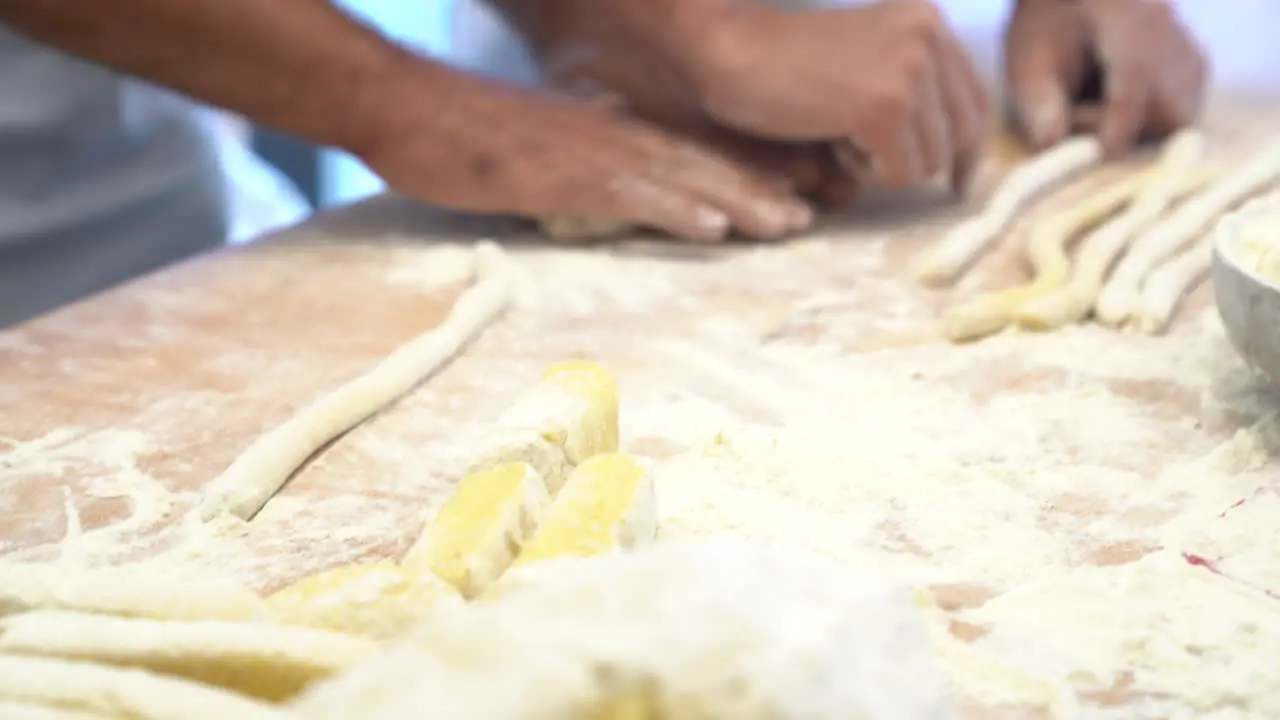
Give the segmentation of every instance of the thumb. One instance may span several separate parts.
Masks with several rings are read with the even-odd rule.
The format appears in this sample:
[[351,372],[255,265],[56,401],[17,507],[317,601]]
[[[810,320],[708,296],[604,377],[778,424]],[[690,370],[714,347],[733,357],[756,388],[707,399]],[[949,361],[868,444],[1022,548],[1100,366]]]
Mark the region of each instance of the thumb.
[[1063,140],[1069,134],[1071,122],[1071,92],[1049,53],[1032,51],[1019,58],[1014,58],[1009,72],[1008,86],[1014,122],[1037,150],[1042,150]]

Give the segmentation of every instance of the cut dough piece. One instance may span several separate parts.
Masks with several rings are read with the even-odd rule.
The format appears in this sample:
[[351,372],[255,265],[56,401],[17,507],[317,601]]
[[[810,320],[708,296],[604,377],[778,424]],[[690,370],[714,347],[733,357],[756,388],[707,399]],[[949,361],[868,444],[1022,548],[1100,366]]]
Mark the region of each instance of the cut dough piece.
[[265,604],[253,592],[230,581],[204,576],[182,575],[134,566],[123,566],[73,570],[55,565],[21,563],[0,565],[0,617],[37,610],[72,610],[132,617],[180,620],[249,620],[265,617]]
[[573,469],[565,457],[564,447],[549,440],[538,430],[531,428],[495,428],[487,429],[471,454],[471,462],[466,471],[468,475],[485,471],[501,465],[512,463],[525,463],[532,467],[543,480],[550,495],[557,492]]
[[245,520],[251,519],[303,463],[324,445],[405,394],[445,366],[448,361],[483,332],[509,307],[513,293],[513,283],[504,252],[494,243],[482,242],[476,246],[477,282],[458,299],[448,317],[440,325],[400,347],[368,371],[322,397],[279,426],[257,439],[207,488],[200,514],[206,522],[226,512]]
[[652,474],[636,457],[624,454],[602,454],[590,458],[577,467],[551,506],[544,519],[516,560],[515,566],[519,567],[557,557],[584,557],[631,549],[653,542],[657,533],[657,502]]
[[550,501],[544,481],[531,466],[523,463],[511,463],[465,477],[406,554],[401,565],[412,573],[431,572],[460,591],[467,599],[477,596],[506,570],[534,530]]
[[1163,333],[1171,322],[1181,299],[1207,277],[1212,261],[1212,235],[1207,235],[1192,246],[1165,263],[1152,272],[1144,284],[1135,323],[1136,329],[1144,333],[1154,335]]
[[[435,707],[434,686],[449,687],[433,670],[443,666],[457,678],[463,697],[478,692],[473,709],[509,701],[498,696],[521,690],[526,703],[516,714],[479,714],[516,720],[531,718],[601,717],[598,712],[639,703],[646,717],[682,719],[803,718],[810,720],[945,720],[957,717],[947,677],[935,658],[922,615],[908,594],[882,580],[805,554],[728,539],[660,543],[634,552],[547,561],[502,581],[503,590],[493,600],[426,618],[407,635],[403,643],[435,658],[418,684],[403,672],[398,683],[362,695],[395,710],[366,714],[361,703],[346,704],[347,716],[371,720],[409,720],[415,707]],[[337,708],[359,696],[357,676],[373,685],[386,666],[377,661],[308,692],[318,706],[322,697]],[[346,692],[325,692],[347,680]],[[531,668],[524,658],[538,658]]]
[[1220,215],[1280,178],[1280,141],[1264,149],[1239,168],[1227,174],[1185,202],[1164,219],[1136,238],[1128,252],[1120,261],[1100,293],[1094,312],[1100,322],[1113,327],[1123,325],[1138,308],[1144,278],[1161,262],[1175,253],[1190,241],[1205,233]]
[[18,702],[9,702],[0,700],[0,718],[7,720],[114,720],[120,716],[63,708],[53,705]]
[[141,670],[43,658],[5,656],[0,653],[0,700],[54,706],[112,717],[136,720],[291,720],[292,716],[284,711],[240,695],[186,680],[163,677]]
[[1059,291],[1026,304],[1018,312],[1018,324],[1026,329],[1049,330],[1084,319],[1091,311],[1113,262],[1125,249],[1134,236],[1154,223],[1173,204],[1187,195],[1198,191],[1214,179],[1217,171],[1202,164],[1206,143],[1203,134],[1197,130],[1184,130],[1176,134],[1166,143],[1152,180],[1139,192],[1126,212],[1087,236],[1081,243],[1071,280]]
[[569,216],[562,216],[539,220],[540,231],[549,239],[562,244],[583,243],[615,237],[633,230],[634,226],[628,222],[606,218]]
[[[584,361],[570,361],[556,364],[547,369],[538,383],[502,413],[495,424],[500,428],[536,430],[547,440],[563,448],[566,461],[575,466],[594,454],[617,451],[619,442],[618,420],[620,399],[620,391],[614,378],[598,364]],[[554,494],[559,488],[549,486],[548,490]]]
[[268,596],[266,603],[274,620],[280,624],[315,628],[381,639],[397,636],[425,614],[442,604],[462,602],[457,590],[430,573],[413,574],[390,562],[372,564],[340,566],[307,577]]
[[920,280],[927,285],[940,285],[950,283],[1001,235],[1028,204],[1047,190],[1065,181],[1075,174],[1100,162],[1103,156],[1102,148],[1095,138],[1082,136],[1069,139],[1029,160],[1016,169],[1000,184],[979,214],[960,223],[937,244],[928,250],[919,261],[917,270]]
[[160,674],[177,676],[276,702],[293,696],[310,682],[328,676],[373,653],[378,646],[370,640],[325,631],[260,624],[216,621],[179,622],[132,619],[72,612],[46,611],[6,617],[0,637],[0,653],[143,668]]
[[1014,320],[1022,304],[1056,291],[1066,283],[1070,275],[1070,261],[1067,252],[1070,241],[1124,207],[1149,179],[1150,174],[1142,173],[1114,183],[1074,205],[1049,217],[1032,230],[1027,250],[1035,274],[1032,282],[975,298],[949,311],[945,317],[944,328],[949,338],[955,341],[971,340],[1001,330]]

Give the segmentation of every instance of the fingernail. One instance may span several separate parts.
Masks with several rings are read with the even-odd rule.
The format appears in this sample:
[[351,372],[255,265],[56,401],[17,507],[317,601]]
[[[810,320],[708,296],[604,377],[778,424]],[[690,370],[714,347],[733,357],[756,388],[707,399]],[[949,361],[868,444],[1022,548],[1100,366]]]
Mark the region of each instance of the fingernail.
[[808,204],[800,202],[792,202],[787,204],[786,209],[787,229],[792,232],[801,231],[808,228],[812,225],[814,218],[814,214],[812,209]]
[[1039,146],[1045,146],[1057,142],[1066,130],[1066,108],[1063,102],[1057,97],[1046,99],[1034,104],[1026,116],[1027,128],[1033,142]]
[[718,239],[727,234],[730,226],[730,221],[727,215],[719,211],[706,207],[700,207],[697,212],[697,222],[700,228],[704,230],[708,236]]

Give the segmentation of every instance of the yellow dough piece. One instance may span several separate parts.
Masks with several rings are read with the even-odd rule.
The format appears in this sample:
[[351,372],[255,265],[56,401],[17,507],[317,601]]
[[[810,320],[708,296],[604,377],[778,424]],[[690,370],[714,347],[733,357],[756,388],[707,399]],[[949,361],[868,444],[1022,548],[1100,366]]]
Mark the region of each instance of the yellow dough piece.
[[[497,424],[500,428],[535,430],[548,441],[562,448],[567,462],[575,466],[594,454],[617,451],[619,442],[618,423],[620,392],[615,379],[598,364],[584,361],[571,361],[556,364],[547,369],[539,382],[498,417]],[[553,494],[559,488],[549,488]]]
[[261,702],[216,688],[182,679],[164,677],[142,670],[43,658],[6,656],[0,653],[0,701],[52,706],[112,718],[125,718],[132,720],[290,720],[292,715]]
[[422,534],[406,554],[401,565],[411,573],[431,572],[470,598],[479,594],[506,570],[534,529],[550,500],[544,481],[530,465],[523,463],[510,463],[488,470],[471,474],[462,480],[434,518],[428,522]]
[[228,580],[203,576],[183,576],[135,566],[126,566],[70,571],[63,567],[30,563],[0,565],[0,617],[36,610],[71,610],[132,617],[181,620],[249,620],[262,617],[266,611],[261,598],[251,591]]
[[215,621],[182,622],[132,619],[72,612],[44,611],[6,617],[0,637],[0,653],[142,668],[161,674],[178,676],[271,701],[287,700],[316,679],[327,677],[375,652],[377,644],[370,640],[319,630],[273,626],[268,624]]
[[382,639],[396,636],[418,619],[443,603],[461,603],[461,597],[456,589],[431,573],[412,573],[392,562],[342,566],[308,576],[266,598],[267,607],[275,622],[286,625],[316,628]]
[[945,333],[954,341],[972,340],[999,331],[1015,321],[1018,311],[1024,304],[1055,292],[1069,282],[1071,266],[1067,251],[1071,240],[1122,209],[1149,179],[1149,173],[1142,173],[1113,184],[1045,220],[1033,229],[1028,244],[1028,254],[1035,273],[1034,280],[1029,283],[982,295],[947,312],[944,322]]
[[564,448],[549,440],[538,430],[529,428],[499,428],[488,429],[472,453],[466,475],[477,473],[510,463],[524,463],[532,467],[542,479],[549,494],[554,494],[564,483],[572,469],[565,457]]
[[595,456],[582,463],[570,477],[541,524],[515,562],[517,567],[540,561],[563,556],[580,557],[601,555],[620,550],[628,550],[651,542],[657,533],[657,504],[654,484],[650,472],[634,456],[610,453]]

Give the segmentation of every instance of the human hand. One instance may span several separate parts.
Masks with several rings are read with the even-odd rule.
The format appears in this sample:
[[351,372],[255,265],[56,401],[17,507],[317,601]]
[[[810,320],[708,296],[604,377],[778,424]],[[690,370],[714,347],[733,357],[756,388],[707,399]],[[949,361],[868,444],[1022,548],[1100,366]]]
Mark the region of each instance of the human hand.
[[724,26],[707,35],[713,40],[705,62],[693,74],[703,110],[722,123],[745,132],[779,140],[834,142],[867,158],[871,179],[892,188],[922,184],[946,170],[954,189],[963,192],[973,175],[988,127],[989,101],[971,61],[934,4],[925,0],[888,0],[866,7],[795,11],[774,10],[756,2],[746,3],[722,20]]
[[[767,176],[667,133],[575,101],[459,75],[448,92],[436,92],[432,102],[418,101],[422,111],[404,115],[418,120],[405,123],[360,156],[395,189],[413,197],[463,211],[512,214],[541,218],[564,216],[604,217],[664,230],[689,239],[712,241],[724,238],[731,228],[759,238],[774,238],[802,229],[812,221],[810,208],[772,183]],[[411,86],[402,94],[408,104],[414,102]]]
[[1125,154],[1144,136],[1163,137],[1197,120],[1203,106],[1209,67],[1199,46],[1179,20],[1172,4],[1164,0],[1020,0],[1007,29],[1005,44],[1005,80],[1013,121],[1038,150],[1057,143],[1072,131],[1097,132],[1110,158]]
[[616,45],[609,50],[570,47],[563,53],[549,51],[543,63],[544,82],[550,87],[607,111],[648,121],[765,175],[779,188],[828,208],[846,208],[855,201],[858,191],[858,180],[850,170],[848,157],[843,158],[832,143],[773,141],[750,136],[719,124],[702,111],[696,99],[652,71],[656,59],[647,53],[618,51]]

